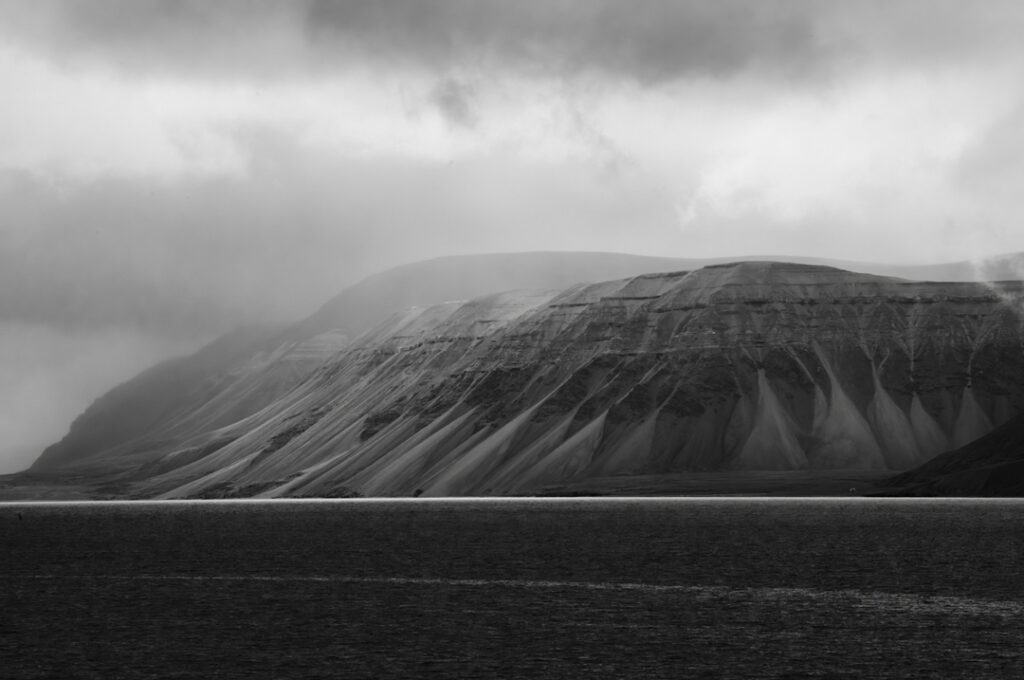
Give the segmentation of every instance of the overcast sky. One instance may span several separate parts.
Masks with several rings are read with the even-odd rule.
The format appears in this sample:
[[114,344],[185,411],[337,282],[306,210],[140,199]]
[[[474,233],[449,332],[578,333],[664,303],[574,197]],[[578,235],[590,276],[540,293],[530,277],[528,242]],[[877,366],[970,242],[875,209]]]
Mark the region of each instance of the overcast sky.
[[303,317],[349,282],[395,264],[453,253],[548,249],[603,250],[690,257],[754,254],[790,254],[894,262],[937,262],[1024,250],[1024,205],[1024,2],[828,1],[386,0],[336,2],[311,0],[0,0],[0,301],[0,449],[57,439],[77,412],[109,386],[168,354],[185,350],[238,322]]

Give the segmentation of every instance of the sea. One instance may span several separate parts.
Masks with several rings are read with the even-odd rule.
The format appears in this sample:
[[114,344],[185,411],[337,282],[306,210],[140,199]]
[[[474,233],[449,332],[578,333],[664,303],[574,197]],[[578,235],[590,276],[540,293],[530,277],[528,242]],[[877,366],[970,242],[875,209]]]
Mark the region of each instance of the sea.
[[697,498],[652,498],[20,503],[0,504],[0,678],[57,678],[673,678],[1024,678],[1024,500]]

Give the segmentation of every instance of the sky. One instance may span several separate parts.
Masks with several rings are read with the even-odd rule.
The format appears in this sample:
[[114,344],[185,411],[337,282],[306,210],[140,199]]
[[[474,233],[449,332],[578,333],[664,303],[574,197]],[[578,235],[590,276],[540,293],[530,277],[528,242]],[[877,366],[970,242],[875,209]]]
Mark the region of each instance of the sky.
[[481,0],[0,0],[0,216],[0,473],[23,467],[99,394],[156,361],[193,348],[238,324],[299,319],[349,284],[390,266],[443,255],[495,251],[588,250],[686,257],[790,255],[907,263],[944,262],[1024,250],[1020,193],[1024,176],[1024,4],[1014,0],[740,1]]

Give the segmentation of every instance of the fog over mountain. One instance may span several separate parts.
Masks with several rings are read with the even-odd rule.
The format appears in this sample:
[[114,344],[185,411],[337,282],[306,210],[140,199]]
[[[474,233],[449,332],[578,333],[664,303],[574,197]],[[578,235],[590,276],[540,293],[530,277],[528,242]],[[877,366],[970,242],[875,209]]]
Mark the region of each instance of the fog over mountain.
[[24,468],[100,395],[162,360],[190,353],[235,328],[286,325],[305,318],[341,291],[377,273],[442,256],[539,251],[613,252],[686,260],[766,256],[901,265],[964,263],[930,279],[1019,278],[1014,259],[989,263],[989,256],[1024,251],[1019,188],[1024,177],[1024,6],[1008,0],[975,4],[913,0],[890,2],[648,2],[641,6],[601,0],[559,2],[344,0],[165,2],[161,0],[0,0],[0,85],[5,92],[0,113],[0,473]]
[[[708,471],[884,472],[912,467],[985,435],[1023,410],[1024,282],[923,282],[857,273],[821,265],[757,261],[706,265],[687,270],[648,272],[688,261],[588,253],[527,253],[438,259],[386,272],[345,290],[309,318],[290,327],[248,328],[223,337],[192,356],[158,365],[106,394],[75,419],[68,436],[46,449],[23,482],[69,486],[67,493],[121,497],[504,495],[572,488],[595,492],[633,477],[633,489],[670,488],[674,474]],[[603,271],[635,272],[626,278],[565,285]],[[524,282],[541,288],[508,290]]]

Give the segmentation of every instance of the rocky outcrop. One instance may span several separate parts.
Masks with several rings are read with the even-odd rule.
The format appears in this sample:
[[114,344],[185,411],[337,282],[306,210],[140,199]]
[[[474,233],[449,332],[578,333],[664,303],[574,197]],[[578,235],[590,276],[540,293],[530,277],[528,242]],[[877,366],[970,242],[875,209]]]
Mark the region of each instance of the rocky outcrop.
[[924,283],[863,275],[826,267],[755,262],[575,286],[561,292],[503,293],[462,303],[450,302],[396,315],[360,337],[297,386],[245,419],[192,435],[187,445],[158,458],[159,472],[135,478],[137,495],[187,497],[253,492],[265,496],[521,494],[593,477],[670,474],[696,470],[897,470],[916,465],[964,441],[974,440],[1024,410],[1024,349],[1020,309],[1021,284]]

